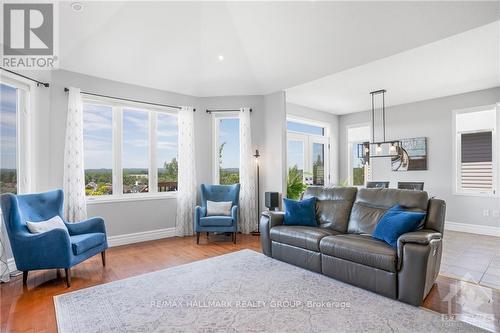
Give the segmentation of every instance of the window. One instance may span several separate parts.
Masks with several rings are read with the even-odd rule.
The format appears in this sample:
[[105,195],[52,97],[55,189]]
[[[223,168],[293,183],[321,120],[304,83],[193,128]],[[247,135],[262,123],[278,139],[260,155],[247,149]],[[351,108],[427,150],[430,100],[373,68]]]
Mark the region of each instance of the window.
[[370,126],[353,126],[347,128],[347,149],[348,157],[347,155],[348,167],[348,177],[349,185],[356,186],[363,186],[371,179],[370,170],[370,165],[363,158],[359,158],[358,149],[359,145],[370,140]]
[[175,116],[167,114],[158,114],[157,127],[157,139],[158,143],[157,147],[158,169],[158,192],[177,191],[178,164],[177,160],[178,134],[178,128],[177,119]]
[[24,193],[30,191],[30,176],[28,171],[29,161],[29,113],[30,86],[24,84],[16,80],[12,80],[6,76],[2,76],[2,81],[0,84],[0,146],[0,193]]
[[287,156],[288,178],[297,178],[302,179],[305,184],[323,186],[327,184],[329,176],[327,166],[329,147],[325,126],[307,123],[306,121],[287,120]]
[[101,197],[105,196],[115,198],[140,196],[147,193],[154,194],[160,192],[173,192],[177,190],[177,151],[178,135],[177,114],[165,109],[149,108],[145,105],[131,105],[108,99],[104,100],[85,100],[83,105],[84,115],[84,154],[86,189],[87,197]]
[[84,142],[84,155],[86,195],[109,195],[113,194],[112,177],[113,161],[112,138],[113,140],[112,122],[113,118],[112,107],[104,105],[92,104],[85,104],[83,116]]
[[216,142],[215,163],[215,181],[220,184],[226,185],[239,183],[239,170],[240,162],[239,158],[240,150],[239,123],[239,118],[235,116],[222,116],[214,115],[215,123],[215,138]]
[[471,110],[457,111],[455,114],[456,150],[456,192],[460,194],[468,194],[491,195],[496,194],[498,181],[497,174],[497,140],[496,135],[497,113],[496,106],[488,107]]
[[123,111],[123,144],[122,142],[123,190],[123,194],[134,193],[145,193],[149,192],[149,113],[125,108]]

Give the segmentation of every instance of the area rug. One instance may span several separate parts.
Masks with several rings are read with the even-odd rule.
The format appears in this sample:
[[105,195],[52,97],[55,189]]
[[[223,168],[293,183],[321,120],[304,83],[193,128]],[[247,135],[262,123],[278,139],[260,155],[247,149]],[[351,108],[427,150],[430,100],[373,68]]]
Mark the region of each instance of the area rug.
[[447,319],[436,313],[408,305],[297,267],[287,264],[250,250],[244,250],[171,268],[68,293],[54,297],[59,333],[81,332],[300,332],[480,332],[480,329],[465,323]]

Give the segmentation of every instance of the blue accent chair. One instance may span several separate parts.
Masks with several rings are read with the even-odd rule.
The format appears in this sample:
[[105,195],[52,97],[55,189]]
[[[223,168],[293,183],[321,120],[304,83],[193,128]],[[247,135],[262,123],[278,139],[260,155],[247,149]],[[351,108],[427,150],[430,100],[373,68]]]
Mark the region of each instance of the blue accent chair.
[[63,213],[63,203],[64,197],[62,189],[43,193],[19,195],[5,194],[1,195],[1,207],[17,269],[23,272],[23,284],[27,285],[28,272],[32,270],[51,269],[57,269],[59,274],[59,269],[65,268],[67,287],[71,286],[71,267],[101,252],[103,266],[105,266],[105,251],[108,247],[104,219],[96,217],[77,223],[65,223],[68,230],[56,229],[44,233],[34,234],[30,233],[25,221],[38,222],[46,220],[58,215],[64,220]]
[[[228,185],[208,185],[202,184],[200,197],[201,201],[201,206],[196,206],[194,216],[194,227],[197,237],[197,244],[199,244],[199,237],[201,232],[206,232],[208,237],[208,232],[219,232],[223,233],[228,232],[232,233],[232,240],[236,245],[236,237],[238,217],[238,210],[239,198],[240,184]],[[207,200],[219,202],[222,201],[232,201],[231,216],[207,216]]]

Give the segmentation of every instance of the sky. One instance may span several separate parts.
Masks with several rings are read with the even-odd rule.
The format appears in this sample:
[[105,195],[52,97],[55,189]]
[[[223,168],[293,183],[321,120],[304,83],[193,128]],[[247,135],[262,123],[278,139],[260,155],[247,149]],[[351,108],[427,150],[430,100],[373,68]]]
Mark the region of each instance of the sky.
[[239,153],[240,149],[239,144],[239,118],[220,118],[219,121],[219,130],[218,147],[224,142],[226,142],[223,150],[222,163],[222,168],[239,168]]
[[4,169],[16,169],[16,114],[17,94],[16,89],[0,83],[0,142],[1,146],[0,157],[0,168]]
[[[84,104],[84,129],[85,169],[111,169],[113,164],[112,147],[112,108],[107,106],[88,104]],[[122,162],[123,168],[140,168],[147,169],[149,164],[149,121],[148,112],[124,108],[123,111],[123,131]],[[177,158],[177,145],[178,141],[177,126],[177,117],[173,115],[162,113],[157,113],[157,153],[158,167],[163,168],[165,162],[170,162],[173,158]]]

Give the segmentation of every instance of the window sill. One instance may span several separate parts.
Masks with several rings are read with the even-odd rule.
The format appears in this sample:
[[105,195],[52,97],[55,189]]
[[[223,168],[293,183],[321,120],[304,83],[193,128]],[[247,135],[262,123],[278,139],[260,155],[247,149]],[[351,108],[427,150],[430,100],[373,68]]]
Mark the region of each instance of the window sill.
[[478,197],[493,198],[499,198],[500,196],[499,194],[489,193],[483,193],[465,192],[457,192],[455,191],[454,190],[453,195],[458,196]]
[[122,202],[145,201],[152,200],[173,199],[177,199],[177,192],[168,192],[170,193],[152,194],[148,194],[136,195],[132,194],[128,195],[112,196],[114,195],[104,196],[91,196],[86,197],[86,204],[89,205],[109,203],[118,202]]

